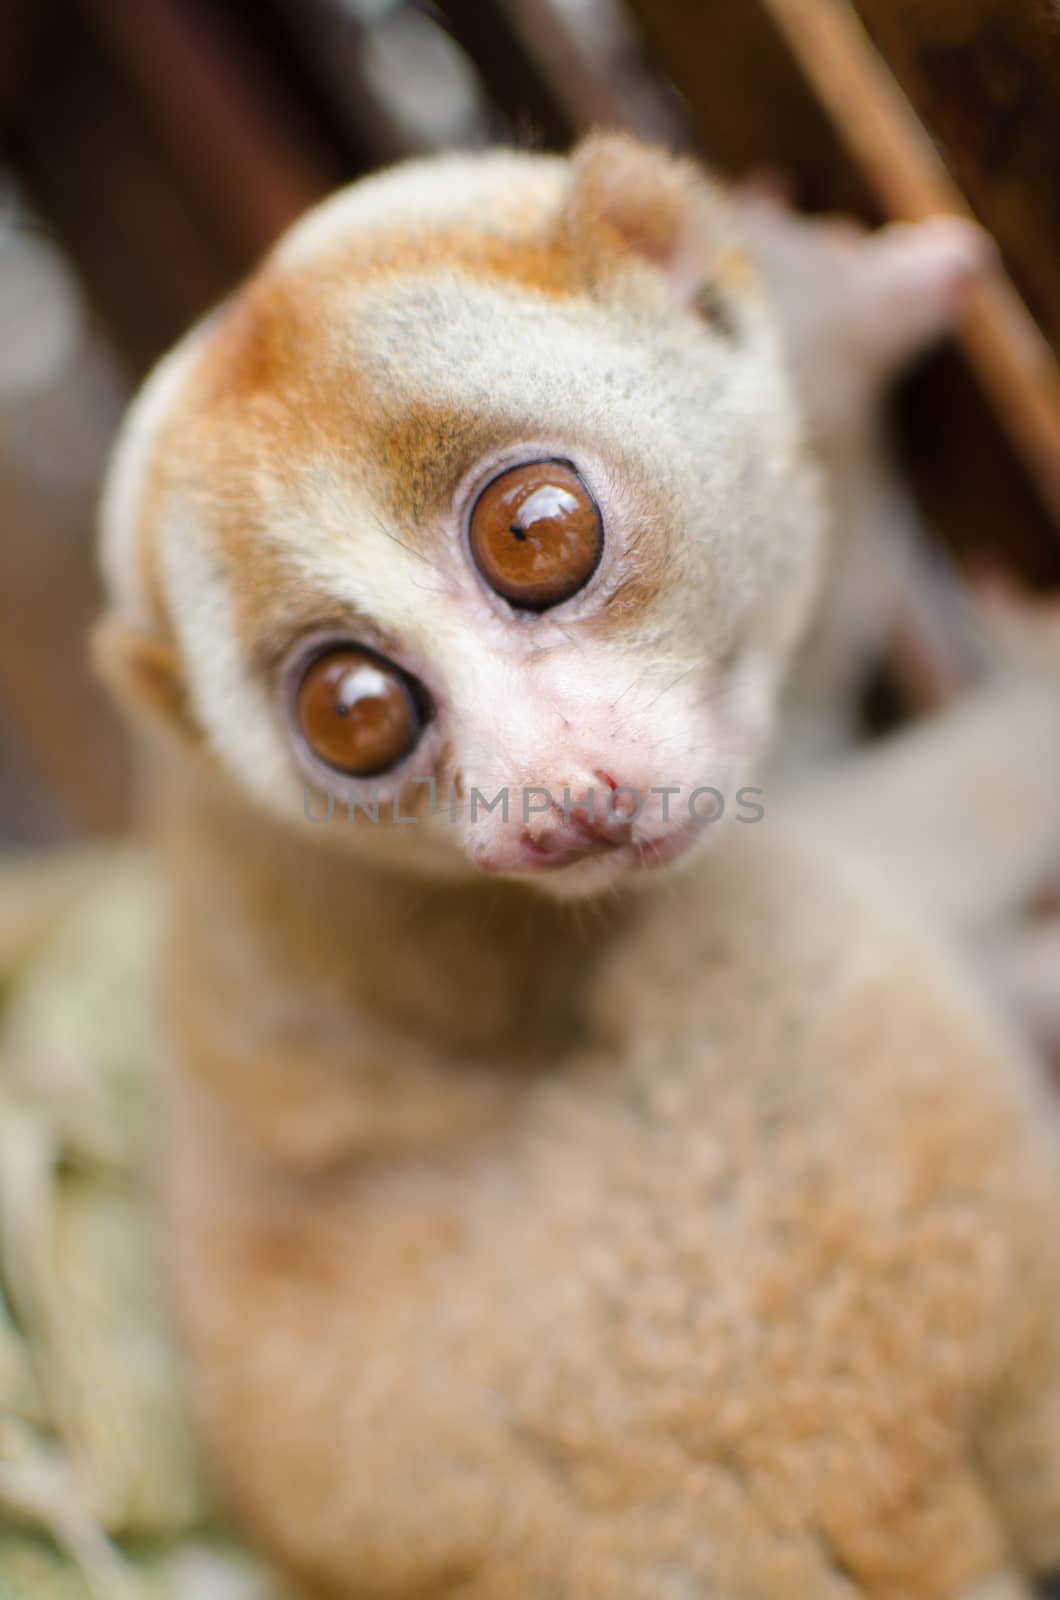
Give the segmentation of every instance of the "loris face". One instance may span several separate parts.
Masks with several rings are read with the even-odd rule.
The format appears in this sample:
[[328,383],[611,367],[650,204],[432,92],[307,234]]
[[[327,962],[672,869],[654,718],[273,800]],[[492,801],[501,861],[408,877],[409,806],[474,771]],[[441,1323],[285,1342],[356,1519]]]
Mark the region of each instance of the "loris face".
[[258,805],[287,818],[309,838],[429,872],[519,874],[556,893],[585,893],[686,860],[752,777],[785,664],[809,602],[819,513],[769,315],[743,258],[730,245],[722,201],[695,169],[618,137],[595,137],[569,160],[502,153],[417,163],[353,187],[302,221],[244,290],[163,363],[131,416],[106,498],[106,562],[113,609],[101,646],[112,676],[153,705]]

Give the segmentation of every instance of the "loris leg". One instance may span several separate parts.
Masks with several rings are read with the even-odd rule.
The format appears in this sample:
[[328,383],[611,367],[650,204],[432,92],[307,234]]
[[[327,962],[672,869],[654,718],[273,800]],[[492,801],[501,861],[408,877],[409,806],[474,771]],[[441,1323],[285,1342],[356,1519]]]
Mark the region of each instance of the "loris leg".
[[952,707],[795,784],[788,793],[796,809],[827,837],[845,839],[884,862],[889,872],[903,876],[921,901],[959,931],[984,932],[1018,912],[1060,865],[1060,690],[1051,682],[1020,675],[1002,677],[965,696]]
[[[1060,603],[1022,598],[995,583],[980,588],[978,610],[984,641],[994,641],[994,667],[984,681],[941,712],[805,778],[793,779],[788,791],[798,809],[834,835],[849,839],[904,875],[939,916],[961,931],[994,934],[1047,888],[1060,882]],[[1036,941],[1039,962],[1050,941]]]

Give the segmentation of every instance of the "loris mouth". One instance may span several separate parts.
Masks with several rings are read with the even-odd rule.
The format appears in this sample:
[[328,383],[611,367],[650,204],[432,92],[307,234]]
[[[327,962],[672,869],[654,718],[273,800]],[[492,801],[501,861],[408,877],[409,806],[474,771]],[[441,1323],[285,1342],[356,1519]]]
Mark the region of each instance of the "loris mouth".
[[705,824],[700,820],[693,820],[678,828],[645,840],[635,841],[631,837],[585,839],[577,844],[551,845],[534,838],[527,830],[521,835],[514,850],[494,857],[478,856],[478,865],[487,872],[528,877],[543,873],[554,874],[592,862],[597,863],[611,876],[625,870],[634,873],[642,869],[659,869],[674,863],[689,851],[702,835]]
[[531,869],[552,870],[570,865],[595,856],[610,855],[629,849],[628,840],[600,835],[582,837],[577,843],[564,845],[552,843],[535,838],[528,829],[524,829],[519,840],[519,850]]

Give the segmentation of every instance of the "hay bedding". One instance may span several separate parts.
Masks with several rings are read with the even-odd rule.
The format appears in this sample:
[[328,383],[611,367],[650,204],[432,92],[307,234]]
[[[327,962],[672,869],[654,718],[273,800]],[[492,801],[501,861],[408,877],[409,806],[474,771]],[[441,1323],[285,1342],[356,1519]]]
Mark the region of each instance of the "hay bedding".
[[156,923],[156,888],[141,857],[129,850],[0,870],[0,1600],[279,1600],[279,1593],[218,1528],[193,1452],[152,1244],[152,1090],[149,968]]

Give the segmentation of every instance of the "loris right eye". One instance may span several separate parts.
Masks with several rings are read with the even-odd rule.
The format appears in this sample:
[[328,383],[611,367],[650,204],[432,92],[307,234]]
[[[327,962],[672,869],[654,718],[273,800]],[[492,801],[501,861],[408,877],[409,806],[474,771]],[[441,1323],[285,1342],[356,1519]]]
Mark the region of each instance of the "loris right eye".
[[342,774],[363,778],[381,775],[397,765],[414,748],[422,730],[424,717],[413,682],[395,665],[365,649],[342,645],[314,658],[301,678],[296,697],[296,712],[300,729],[310,750],[319,760]]
[[599,562],[603,547],[603,523],[597,504],[582,478],[569,463],[557,460],[539,460],[508,469],[490,482],[478,497],[470,515],[470,543],[473,560],[487,583],[514,608],[539,613],[571,597],[588,582]]

